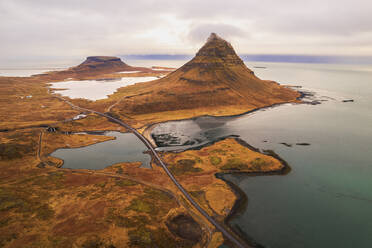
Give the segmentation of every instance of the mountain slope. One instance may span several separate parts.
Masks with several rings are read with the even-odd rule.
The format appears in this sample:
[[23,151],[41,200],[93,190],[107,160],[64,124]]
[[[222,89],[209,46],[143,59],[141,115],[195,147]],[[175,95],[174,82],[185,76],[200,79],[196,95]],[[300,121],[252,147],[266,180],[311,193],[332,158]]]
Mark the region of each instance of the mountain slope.
[[70,68],[70,70],[82,73],[87,72],[91,70],[100,71],[106,70],[115,71],[119,71],[130,70],[132,67],[128,65],[121,61],[121,59],[117,57],[105,56],[89,56],[91,57],[87,57],[85,61],[79,65],[74,67]]
[[145,83],[123,90],[129,93],[135,93],[129,98],[121,102],[117,107],[118,112],[126,115],[153,114],[157,112],[170,111],[187,111],[190,115],[205,114],[218,115],[239,114],[257,108],[279,103],[295,101],[301,95],[297,92],[282,86],[272,81],[262,80],[255,76],[253,72],[248,68],[235,52],[231,44],[216,35],[213,32],[205,44],[198,52],[194,58],[180,68],[163,78],[153,82]]

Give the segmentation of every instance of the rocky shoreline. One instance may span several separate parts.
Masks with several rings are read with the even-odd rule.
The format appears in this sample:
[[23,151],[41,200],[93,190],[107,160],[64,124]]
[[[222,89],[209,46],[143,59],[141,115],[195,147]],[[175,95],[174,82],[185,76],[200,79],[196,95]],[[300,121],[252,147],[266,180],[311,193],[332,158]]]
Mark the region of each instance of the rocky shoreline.
[[[265,247],[258,243],[251,237],[236,225],[235,226],[231,224],[231,221],[245,211],[248,204],[248,197],[244,191],[237,185],[231,181],[227,180],[224,176],[230,174],[235,174],[249,176],[257,176],[280,175],[286,175],[292,170],[288,163],[272,150],[264,150],[263,154],[271,156],[277,159],[281,162],[284,167],[280,170],[267,172],[256,172],[252,173],[248,172],[238,172],[240,171],[232,172],[216,173],[216,178],[223,180],[230,187],[237,198],[232,209],[230,211],[228,215],[225,219],[225,224],[229,227],[249,244],[255,247],[260,248]],[[243,140],[237,139],[240,144],[256,151],[260,150],[250,145]]]
[[[321,101],[316,100],[308,99],[310,101],[304,101],[304,99],[309,98],[314,96],[313,92],[304,91],[295,89],[300,93],[300,96],[295,99],[299,102],[286,102],[276,103],[268,106],[256,108],[239,114],[227,115],[220,116],[212,115],[202,115],[196,116],[189,118],[170,120],[158,122],[147,124],[139,128],[140,129],[142,130],[142,134],[150,141],[150,143],[156,147],[156,143],[151,134],[156,125],[162,124],[170,122],[180,122],[190,120],[195,120],[202,117],[225,118],[231,118],[238,117],[264,110],[273,108],[278,107],[285,104],[307,104],[314,105],[321,104]],[[292,86],[292,88],[301,87],[303,86]]]
[[[235,137],[225,137],[225,138],[216,140],[200,146],[187,149],[188,151],[193,150],[200,150],[204,148],[212,145],[221,141],[229,138],[233,138],[238,143],[243,146],[255,152],[270,156],[278,160],[284,166],[280,169],[271,171],[251,172],[237,171],[231,170],[224,172],[218,172],[214,174],[216,178],[221,180],[225,182],[236,197],[235,201],[227,216],[223,220],[226,227],[230,229],[251,246],[260,248],[264,246],[258,243],[251,237],[237,226],[231,224],[231,221],[245,211],[248,203],[248,197],[246,194],[239,186],[225,178],[225,175],[233,174],[245,176],[256,176],[279,175],[285,175],[289,173],[291,169],[287,162],[281,158],[278,154],[271,150],[266,150],[260,151],[259,149],[252,146],[243,140],[239,138]],[[183,151],[172,151],[167,153],[172,153],[177,154]],[[228,240],[225,240],[225,242],[228,246]]]

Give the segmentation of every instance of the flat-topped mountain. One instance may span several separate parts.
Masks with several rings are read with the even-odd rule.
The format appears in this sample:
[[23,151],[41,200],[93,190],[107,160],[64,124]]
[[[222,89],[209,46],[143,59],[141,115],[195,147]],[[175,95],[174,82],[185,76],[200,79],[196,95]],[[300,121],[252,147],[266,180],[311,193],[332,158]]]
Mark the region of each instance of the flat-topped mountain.
[[70,70],[84,72],[84,71],[99,70],[110,70],[114,71],[117,70],[119,71],[130,70],[132,67],[124,63],[121,59],[117,57],[107,56],[88,56],[85,61],[79,65],[75,67],[70,68]]
[[221,115],[242,113],[254,109],[279,103],[295,101],[300,95],[298,92],[282,86],[273,81],[262,80],[255,76],[253,72],[244,63],[238,56],[229,42],[212,33],[203,47],[199,50],[194,58],[180,68],[161,79],[152,82],[139,85],[136,90],[139,94],[121,102],[120,106],[122,114],[152,114],[157,112],[172,111],[177,111],[177,115],[181,113],[180,111],[185,111],[192,115],[201,114]]
[[128,71],[145,72],[155,72],[149,68],[139,67],[134,67],[127,64],[122,61],[119,57],[109,56],[88,56],[85,61],[78,65],[67,69],[66,70],[50,72],[46,74],[42,74],[38,76],[51,78],[53,80],[60,79],[72,78],[81,79],[95,77],[102,75]]

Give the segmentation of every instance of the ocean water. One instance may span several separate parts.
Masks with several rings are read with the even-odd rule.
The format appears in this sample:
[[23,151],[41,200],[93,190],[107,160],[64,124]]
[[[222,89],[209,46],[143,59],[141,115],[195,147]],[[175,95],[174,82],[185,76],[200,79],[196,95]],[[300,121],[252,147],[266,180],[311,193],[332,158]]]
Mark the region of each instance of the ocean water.
[[18,68],[4,69],[0,68],[0,77],[28,77],[33,75],[45,73],[45,72],[57,70],[58,69],[52,69],[44,68],[46,69],[38,68],[34,69],[32,68],[26,69],[28,68]]
[[[324,100],[318,105],[301,104],[297,105],[289,104],[267,109],[238,117],[201,117],[196,119],[159,124],[152,133],[162,141],[166,137],[173,142],[163,142],[164,147],[159,149],[172,150],[183,149],[219,139],[231,135],[236,135],[259,149],[272,149],[290,164],[292,170],[288,175],[265,176],[254,177],[240,174],[225,175],[225,179],[232,181],[246,193],[248,200],[247,208],[232,220],[231,224],[240,228],[245,234],[266,247],[290,248],[299,247],[372,247],[372,74],[371,67],[354,65],[299,64],[281,63],[255,63],[247,63],[260,78],[274,80],[280,83],[301,86],[305,90],[314,92],[317,99]],[[296,143],[309,143],[309,146],[296,145]],[[292,147],[284,146],[282,142],[288,143]],[[355,102],[342,102],[351,99]],[[253,68],[257,66],[266,68]]]

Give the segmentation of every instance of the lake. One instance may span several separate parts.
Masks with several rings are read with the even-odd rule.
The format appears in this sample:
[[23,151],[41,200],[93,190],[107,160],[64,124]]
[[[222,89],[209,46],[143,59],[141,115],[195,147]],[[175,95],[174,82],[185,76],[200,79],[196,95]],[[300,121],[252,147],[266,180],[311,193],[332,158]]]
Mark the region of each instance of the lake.
[[104,168],[111,165],[122,162],[136,162],[138,161],[142,163],[142,167],[151,168],[150,161],[151,163],[151,155],[142,153],[148,150],[146,146],[132,133],[123,133],[113,131],[109,132],[103,132],[104,135],[113,136],[117,139],[98,143],[93,145],[77,148],[68,148],[58,149],[50,155],[64,160],[63,168],[80,169],[91,169],[95,170]]
[[[247,64],[260,78],[275,80],[283,84],[301,85],[305,90],[315,92],[314,97],[324,101],[319,105],[310,105],[306,104],[296,105],[288,104],[237,117],[202,117],[191,120],[166,122],[158,125],[153,130],[153,136],[160,138],[160,142],[164,147],[159,150],[176,150],[204,144],[226,136],[236,135],[255,147],[262,149],[272,149],[288,162],[292,169],[288,175],[250,177],[246,175],[225,175],[225,179],[232,181],[244,191],[248,198],[247,208],[232,220],[231,224],[238,227],[250,237],[266,247],[372,247],[372,89],[372,67],[353,65],[295,64],[285,63],[261,63],[255,62]],[[300,146],[295,143],[309,143],[311,146]],[[342,102],[351,99],[355,102]],[[286,143],[292,146],[286,146],[279,143]]]
[[148,77],[124,77],[116,79],[104,80],[91,80],[71,81],[67,81],[52,83],[50,87],[55,92],[67,97],[72,98],[82,98],[94,101],[107,98],[107,97],[115,92],[119,88],[126,86],[132,85],[139,82],[145,82],[155,80],[159,78],[150,76]]

